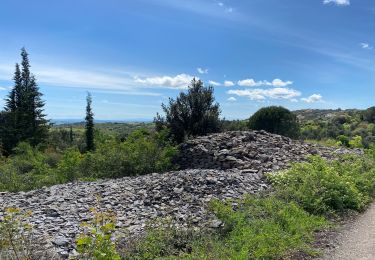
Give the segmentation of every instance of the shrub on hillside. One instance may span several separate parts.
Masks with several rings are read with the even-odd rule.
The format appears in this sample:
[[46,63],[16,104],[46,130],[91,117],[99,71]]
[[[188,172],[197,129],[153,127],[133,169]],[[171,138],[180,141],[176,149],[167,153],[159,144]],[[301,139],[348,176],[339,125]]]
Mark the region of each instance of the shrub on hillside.
[[27,143],[21,142],[14,150],[13,155],[8,158],[3,160],[3,162],[0,166],[0,191],[11,191],[30,190],[54,184],[59,183],[59,179],[56,172],[54,171],[49,163],[51,158],[37,149],[32,147]]
[[187,93],[181,92],[179,96],[175,99],[170,99],[168,105],[162,104],[162,108],[165,114],[165,117],[161,117],[158,113],[155,119],[156,128],[158,131],[165,128],[169,129],[171,135],[176,142],[179,143],[183,142],[185,138],[191,136],[204,135],[210,133],[219,132],[221,123],[219,117],[220,113],[219,104],[214,102],[213,87],[205,87],[202,81],[193,79]]
[[[327,222],[322,217],[312,216],[293,203],[286,203],[274,197],[249,196],[240,200],[223,202],[216,200],[211,203],[211,210],[224,225],[218,230],[209,230],[205,229],[198,231],[191,229],[178,229],[170,226],[157,228],[150,228],[144,238],[129,240],[126,246],[120,249],[123,258],[128,259],[281,259],[291,253],[299,250],[311,253],[308,243],[313,240],[313,231],[326,226]],[[234,210],[233,202],[237,205]]]
[[363,116],[364,120],[370,123],[375,123],[375,106],[373,107],[371,107],[364,111]]
[[114,178],[126,176],[139,175],[157,172],[162,172],[174,169],[172,161],[177,152],[176,148],[168,143],[164,140],[160,140],[160,135],[151,133],[143,130],[138,130],[129,135],[125,142],[119,143],[115,141],[109,141],[97,145],[95,152],[91,152],[86,154],[82,163],[81,169],[83,177],[106,178]]
[[298,122],[296,116],[287,109],[279,106],[280,107],[274,106],[266,107],[259,110],[253,115],[250,117],[248,125],[251,129],[256,130],[264,130],[271,133],[278,134],[292,138],[298,137],[300,131]]
[[349,209],[360,211],[364,209],[371,199],[375,189],[375,157],[369,155],[362,158],[354,156],[346,156],[344,161],[326,161],[319,157],[310,157],[309,162],[294,164],[289,170],[269,175],[271,181],[278,196],[288,201],[295,201],[310,213],[319,214],[338,212]]

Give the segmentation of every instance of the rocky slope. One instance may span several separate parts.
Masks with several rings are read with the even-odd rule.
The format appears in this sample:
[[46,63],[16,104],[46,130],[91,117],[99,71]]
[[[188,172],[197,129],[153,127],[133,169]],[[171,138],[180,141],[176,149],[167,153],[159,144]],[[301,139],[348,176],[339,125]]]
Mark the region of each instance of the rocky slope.
[[[9,193],[0,193],[0,220],[6,207],[15,207],[33,211],[30,222],[35,228],[38,237],[43,237],[47,246],[55,246],[60,256],[65,257],[76,254],[74,246],[75,236],[83,230],[79,224],[92,218],[89,208],[95,207],[101,210],[112,211],[117,215],[117,225],[118,229],[124,228],[135,234],[142,232],[147,222],[158,218],[171,217],[177,225],[183,226],[192,223],[196,226],[217,226],[221,224],[206,212],[206,204],[213,198],[223,199],[230,198],[237,198],[247,193],[255,193],[268,188],[263,178],[263,172],[286,168],[290,162],[303,160],[307,154],[320,154],[327,158],[332,158],[338,153],[354,152],[348,150],[327,148],[295,142],[288,138],[270,134],[262,131],[255,132],[232,132],[216,134],[191,140],[181,146],[182,154],[179,160],[184,170],[162,174],[152,174],[144,176],[99,181],[87,183],[81,182],[54,186],[29,192]],[[190,170],[185,168],[199,168]]]
[[304,160],[307,155],[320,155],[325,158],[330,159],[334,158],[337,154],[350,153],[363,153],[360,149],[354,150],[350,150],[343,148],[325,147],[314,144],[308,144],[282,136],[268,133],[264,131],[240,131],[236,132],[230,132],[214,134],[208,136],[204,136],[189,140],[185,144],[181,145],[181,155],[178,161],[182,168],[211,169],[236,169],[250,173],[257,174],[261,177],[263,172],[274,171],[287,168],[290,162],[298,162]]

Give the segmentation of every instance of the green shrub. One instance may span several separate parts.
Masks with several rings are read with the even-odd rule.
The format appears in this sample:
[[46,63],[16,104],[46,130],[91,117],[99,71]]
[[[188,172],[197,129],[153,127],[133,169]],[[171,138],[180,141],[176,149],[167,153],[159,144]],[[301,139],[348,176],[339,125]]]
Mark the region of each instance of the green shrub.
[[375,164],[367,155],[363,158],[352,156],[346,156],[344,161],[327,161],[319,157],[310,157],[308,162],[295,164],[288,170],[270,175],[268,176],[272,183],[278,196],[288,201],[295,201],[310,213],[319,214],[331,213],[350,209],[359,211],[364,209],[369,201],[374,190],[375,178],[374,168]]
[[14,154],[3,162],[0,166],[0,191],[12,191],[29,190],[58,183],[59,181],[58,174],[53,170],[49,164],[49,158],[43,153],[32,147],[26,143],[20,143],[14,150]]
[[78,180],[77,179],[82,176],[81,171],[81,164],[83,157],[83,155],[77,150],[79,149],[69,148],[64,153],[61,160],[58,164],[57,167],[57,171],[59,174],[60,179],[62,182]]
[[349,142],[349,146],[353,148],[363,148],[363,141],[361,136],[356,136],[352,138]]
[[274,106],[269,107],[262,108],[255,113],[255,114],[250,117],[248,125],[250,129],[257,130],[264,130],[268,132],[278,134],[292,138],[297,138],[300,133],[300,127],[296,116],[286,108],[279,106],[280,107]]
[[116,244],[111,240],[115,227],[116,219],[115,215],[109,212],[102,212],[95,209],[90,209],[94,216],[93,220],[89,223],[82,224],[86,229],[86,231],[78,236],[76,242],[77,246],[77,250],[80,254],[80,257],[84,259],[107,260],[120,260],[120,257],[116,250]]
[[89,177],[106,178],[114,178],[126,176],[139,175],[157,172],[163,172],[174,168],[172,161],[177,152],[176,148],[160,139],[158,135],[152,134],[147,131],[142,130],[138,130],[129,135],[126,141],[119,143],[115,141],[110,141],[97,145],[96,152],[87,153],[82,164],[82,168],[83,176]]
[[55,258],[51,251],[44,246],[44,242],[41,238],[34,236],[33,230],[33,226],[27,223],[29,218],[33,214],[29,211],[25,212],[17,208],[5,208],[0,222],[0,259],[8,260],[15,259],[55,259]]
[[[301,251],[312,254],[313,250],[307,244],[313,240],[313,232],[328,225],[324,218],[310,215],[294,203],[286,203],[274,197],[249,196],[240,200],[223,202],[216,200],[211,203],[211,209],[217,218],[223,222],[223,227],[216,231],[204,229],[196,232],[192,229],[182,230],[170,227],[155,229],[151,229],[143,239],[128,242],[128,246],[122,249],[124,259],[279,259],[287,256],[297,251]],[[234,202],[237,206],[233,208]]]

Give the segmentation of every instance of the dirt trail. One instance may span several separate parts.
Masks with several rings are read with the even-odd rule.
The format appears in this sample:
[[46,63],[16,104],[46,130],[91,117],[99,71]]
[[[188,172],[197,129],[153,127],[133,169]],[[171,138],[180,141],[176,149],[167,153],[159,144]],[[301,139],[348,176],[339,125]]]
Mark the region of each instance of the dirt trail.
[[344,227],[343,231],[339,234],[337,247],[333,251],[329,252],[324,256],[319,259],[324,260],[375,260],[375,203],[373,203],[366,212],[353,222]]

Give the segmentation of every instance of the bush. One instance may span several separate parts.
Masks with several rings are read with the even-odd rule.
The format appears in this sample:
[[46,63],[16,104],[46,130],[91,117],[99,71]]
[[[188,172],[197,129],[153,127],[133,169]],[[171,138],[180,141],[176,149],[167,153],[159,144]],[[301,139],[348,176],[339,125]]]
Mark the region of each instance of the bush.
[[375,106],[373,107],[371,107],[364,111],[363,116],[364,120],[365,120],[370,123],[375,123]]
[[348,156],[342,161],[326,161],[319,157],[310,157],[309,162],[303,163],[295,164],[288,170],[279,173],[271,174],[268,176],[272,183],[278,196],[288,201],[294,201],[301,205],[307,211],[314,214],[323,214],[339,212],[349,209],[360,211],[371,201],[371,197],[374,191],[375,179],[375,159],[369,155],[362,158],[352,156]]
[[169,129],[171,135],[176,142],[179,143],[183,142],[185,138],[191,136],[204,135],[206,134],[220,131],[220,122],[219,117],[220,113],[219,104],[215,102],[213,94],[213,87],[204,87],[202,81],[193,79],[189,88],[188,93],[181,92],[179,96],[176,100],[170,99],[168,105],[162,104],[162,107],[165,114],[165,118],[157,114],[155,119],[156,127],[158,131],[165,128]]
[[361,136],[356,136],[352,138],[353,139],[349,141],[349,146],[353,148],[363,148],[363,141]]
[[58,175],[49,164],[51,159],[43,153],[32,147],[27,143],[20,143],[14,150],[14,154],[5,160],[3,162],[0,166],[0,191],[10,191],[14,192],[22,190],[29,190],[60,183]]
[[119,255],[116,250],[116,245],[112,240],[112,236],[115,229],[116,218],[114,214],[110,212],[102,212],[95,209],[91,209],[94,216],[93,221],[89,223],[85,223],[82,225],[86,228],[85,232],[79,235],[76,241],[77,245],[77,250],[81,255],[85,259],[112,260],[119,260],[121,259]]
[[30,211],[26,212],[16,208],[5,208],[0,223],[0,259],[56,259],[56,258],[50,249],[46,248],[41,238],[34,236],[33,227],[29,224],[27,222],[32,213]]
[[348,147],[350,147],[349,141],[351,140],[346,136],[344,135],[340,135],[337,137],[338,145]]
[[[286,203],[274,197],[267,197],[249,196],[241,200],[222,202],[218,200],[211,202],[211,210],[224,225],[218,230],[205,230],[195,231],[191,229],[183,230],[170,227],[154,229],[150,229],[145,237],[135,241],[128,241],[128,246],[122,249],[123,259],[251,259],[279,259],[283,257],[287,257],[290,253],[300,250],[307,253],[313,253],[308,244],[313,238],[313,231],[328,225],[324,218],[309,215],[294,203]],[[233,208],[234,203],[239,206]]]
[[102,144],[98,144],[95,152],[87,153],[82,162],[81,170],[84,177],[105,178],[116,178],[120,177],[146,174],[156,172],[163,172],[169,170],[175,169],[172,160],[177,153],[177,149],[165,141],[161,140],[159,134],[152,134],[147,131],[142,130],[138,130],[129,135],[126,141],[121,143],[114,141],[109,141]]
[[296,116],[287,109],[279,106],[280,107],[274,106],[266,107],[259,110],[253,115],[250,117],[248,125],[250,129],[257,130],[264,130],[271,133],[278,134],[292,138],[298,138],[300,130],[298,122]]

